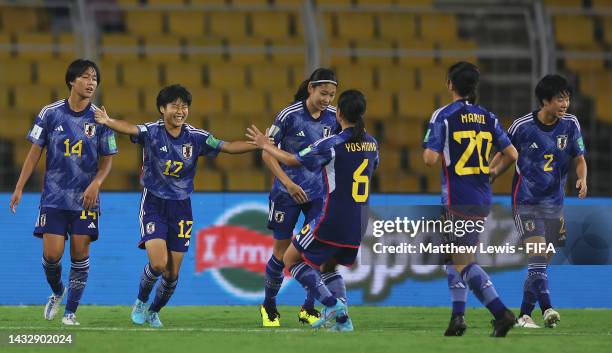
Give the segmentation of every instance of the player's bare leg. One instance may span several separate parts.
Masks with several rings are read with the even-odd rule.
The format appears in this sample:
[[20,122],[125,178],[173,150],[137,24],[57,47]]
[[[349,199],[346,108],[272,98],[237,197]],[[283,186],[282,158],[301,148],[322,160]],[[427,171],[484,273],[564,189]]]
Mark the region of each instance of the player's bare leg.
[[48,282],[52,290],[52,294],[49,297],[43,313],[45,319],[50,320],[54,319],[59,310],[63,298],[67,290],[64,286],[61,279],[61,271],[62,273],[61,260],[65,246],[65,237],[61,235],[44,233],[43,236],[43,253],[42,264]]

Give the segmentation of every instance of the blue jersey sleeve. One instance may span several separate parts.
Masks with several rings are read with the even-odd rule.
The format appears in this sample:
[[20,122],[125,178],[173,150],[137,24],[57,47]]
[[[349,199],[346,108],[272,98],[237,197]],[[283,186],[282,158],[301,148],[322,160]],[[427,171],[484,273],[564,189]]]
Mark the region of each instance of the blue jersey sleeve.
[[201,149],[199,155],[209,157],[216,157],[219,153],[224,142],[224,141],[218,139],[213,136],[210,132],[207,136],[202,136],[203,140],[201,144]]
[[146,140],[149,138],[150,134],[147,126],[143,124],[141,125],[137,125],[138,130],[138,134],[136,135],[130,135],[130,139],[133,143],[142,145],[144,146]]
[[494,114],[491,114],[491,118],[493,119],[493,140],[496,147],[498,151],[502,151],[513,143],[512,142]]
[[584,143],[579,124],[576,120],[576,122],[571,139],[569,147],[569,152],[572,157],[577,157],[585,154],[586,150],[585,149]]
[[113,130],[103,125],[102,130],[102,134],[98,148],[98,153],[105,156],[110,155],[116,154],[118,151],[115,135]]
[[274,123],[271,126],[268,131],[268,137],[273,139],[275,145],[278,145],[283,139],[286,133],[287,125],[286,121],[291,118],[288,116],[283,116],[282,120],[280,113],[275,119]]
[[47,136],[48,132],[47,127],[47,122],[49,118],[43,119],[38,115],[34,124],[30,130],[28,134],[27,139],[34,144],[44,147],[47,142]]
[[446,132],[446,126],[443,119],[438,116],[436,118],[431,120],[422,145],[424,149],[430,149],[436,152],[440,153],[444,148]]
[[314,171],[321,169],[321,167],[329,163],[334,157],[334,153],[333,146],[325,142],[329,141],[329,137],[316,142],[312,145],[304,149],[295,155],[296,159],[305,167],[309,170]]

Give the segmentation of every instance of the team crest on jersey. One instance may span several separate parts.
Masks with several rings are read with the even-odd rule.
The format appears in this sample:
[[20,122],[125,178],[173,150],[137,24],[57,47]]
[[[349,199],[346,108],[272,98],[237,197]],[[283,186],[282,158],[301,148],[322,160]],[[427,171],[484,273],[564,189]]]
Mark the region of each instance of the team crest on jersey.
[[91,138],[95,135],[96,129],[96,125],[92,123],[85,123],[84,130],[85,135],[89,138]]
[[557,145],[558,149],[563,150],[566,148],[567,144],[568,136],[566,135],[558,135],[557,138]]
[[182,145],[182,154],[184,159],[190,159],[192,156],[193,147],[192,144],[186,144]]
[[324,126],[323,129],[323,137],[325,138],[330,136],[331,134],[331,127],[327,126]]
[[535,225],[534,221],[530,220],[524,222],[525,230],[529,232],[531,232],[535,229]]
[[154,233],[155,231],[155,223],[153,222],[148,222],[146,226],[146,233],[149,234],[149,235]]
[[278,223],[282,223],[284,221],[285,213],[286,212],[279,211],[275,211],[274,216],[274,220]]

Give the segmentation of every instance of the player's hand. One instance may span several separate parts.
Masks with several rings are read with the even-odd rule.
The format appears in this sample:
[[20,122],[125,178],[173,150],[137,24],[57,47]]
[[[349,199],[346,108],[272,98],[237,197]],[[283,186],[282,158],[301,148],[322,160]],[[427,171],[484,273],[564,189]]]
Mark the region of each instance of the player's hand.
[[578,189],[578,197],[582,199],[586,197],[587,195],[587,184],[586,179],[578,179],[576,183],[576,189]]
[[84,210],[89,210],[94,207],[96,203],[98,198],[99,188],[98,184],[96,182],[92,182],[83,193],[83,206]]
[[103,125],[106,125],[110,120],[110,119],[106,111],[104,106],[102,106],[102,107],[95,110],[94,116],[96,123]]
[[9,206],[13,214],[17,213],[16,212],[17,207],[19,204],[20,200],[22,196],[22,190],[18,190],[16,189],[12,195],[11,197]]
[[255,145],[261,149],[263,149],[266,144],[270,144],[270,139],[267,137],[268,133],[268,129],[266,129],[265,136],[255,125],[251,125],[251,127],[247,127],[247,132],[244,136],[248,137],[251,141],[248,142],[254,145]]
[[291,196],[298,204],[302,204],[308,202],[308,198],[306,194],[302,188],[298,185],[292,182],[285,186],[287,190],[287,191]]
[[498,175],[497,170],[496,168],[492,168],[490,169],[489,178],[489,183],[492,184],[493,184],[496,179]]

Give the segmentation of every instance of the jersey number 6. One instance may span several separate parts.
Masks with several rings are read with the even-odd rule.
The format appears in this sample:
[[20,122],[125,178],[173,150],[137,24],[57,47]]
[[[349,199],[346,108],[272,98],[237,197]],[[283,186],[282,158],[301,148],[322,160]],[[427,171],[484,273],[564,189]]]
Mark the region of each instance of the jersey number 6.
[[[364,175],[362,174],[368,165],[369,161],[368,159],[364,159],[357,169],[353,172],[352,195],[353,199],[357,202],[364,202],[367,200],[369,193],[369,179],[368,175]],[[359,194],[359,187],[360,183],[364,185],[363,194]]]

